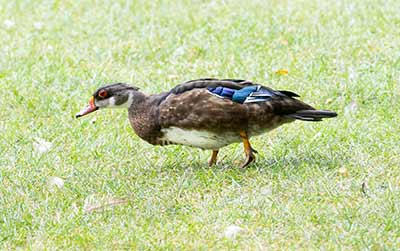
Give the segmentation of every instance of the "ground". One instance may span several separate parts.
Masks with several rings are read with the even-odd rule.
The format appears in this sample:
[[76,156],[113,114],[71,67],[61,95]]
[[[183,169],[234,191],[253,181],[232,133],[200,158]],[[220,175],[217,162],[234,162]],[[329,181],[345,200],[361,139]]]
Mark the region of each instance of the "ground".
[[[400,248],[400,105],[400,1],[261,1],[121,1],[0,1],[0,9],[0,249],[46,250],[89,249],[189,250],[394,250]],[[130,128],[126,110],[103,110],[78,120],[73,117],[87,102],[93,91],[103,84],[117,81],[131,83],[147,93],[159,93],[185,81],[202,77],[246,78],[277,89],[290,90],[300,94],[302,99],[318,108],[338,111],[339,117],[317,123],[295,122],[252,140],[253,146],[259,151],[257,162],[244,170],[238,168],[244,157],[241,143],[221,149],[218,165],[210,169],[206,164],[211,152],[181,146],[155,147],[140,140]]]

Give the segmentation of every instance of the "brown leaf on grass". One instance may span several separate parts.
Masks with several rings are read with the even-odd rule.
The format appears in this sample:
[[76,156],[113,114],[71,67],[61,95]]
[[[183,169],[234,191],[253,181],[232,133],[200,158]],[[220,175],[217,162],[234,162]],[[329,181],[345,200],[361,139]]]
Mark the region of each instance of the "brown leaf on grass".
[[287,75],[289,73],[287,69],[280,69],[276,71],[276,74],[281,75]]
[[105,198],[99,199],[95,199],[94,196],[88,196],[85,200],[83,208],[84,212],[89,213],[96,211],[102,211],[108,209],[117,205],[127,204],[129,201],[125,199]]
[[281,44],[287,46],[289,44],[288,40],[284,39],[282,41],[281,39]]

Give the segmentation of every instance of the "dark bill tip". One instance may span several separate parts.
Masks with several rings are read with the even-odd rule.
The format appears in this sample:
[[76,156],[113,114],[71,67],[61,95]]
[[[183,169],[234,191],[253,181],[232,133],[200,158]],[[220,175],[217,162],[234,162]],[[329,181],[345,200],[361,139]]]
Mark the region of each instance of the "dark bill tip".
[[78,113],[74,116],[77,118],[84,116],[97,110],[98,110],[98,107],[95,106],[94,101],[94,97],[91,97],[89,101],[89,105],[83,109]]
[[74,116],[77,118],[84,116],[97,110],[98,110],[98,107],[87,106]]

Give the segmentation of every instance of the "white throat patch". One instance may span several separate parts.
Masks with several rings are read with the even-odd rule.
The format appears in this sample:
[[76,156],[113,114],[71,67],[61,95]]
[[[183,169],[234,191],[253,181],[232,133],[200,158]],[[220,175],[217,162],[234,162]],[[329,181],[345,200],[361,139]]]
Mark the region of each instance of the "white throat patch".
[[109,100],[109,105],[111,108],[116,107],[115,103],[116,103],[115,97],[111,97]]
[[128,99],[125,103],[118,105],[114,104],[116,103],[115,97],[110,98],[110,107],[119,108],[129,108],[133,102],[133,93],[129,93]]
[[122,105],[125,105],[126,108],[128,108],[132,105],[133,101],[133,93],[129,93],[129,96],[127,102],[126,102]]

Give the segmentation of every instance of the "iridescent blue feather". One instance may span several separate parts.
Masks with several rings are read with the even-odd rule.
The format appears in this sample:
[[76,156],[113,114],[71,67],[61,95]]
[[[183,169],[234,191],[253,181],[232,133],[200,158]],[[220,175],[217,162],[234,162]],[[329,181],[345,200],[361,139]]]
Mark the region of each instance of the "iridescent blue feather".
[[230,99],[235,102],[240,103],[265,102],[273,97],[284,95],[278,92],[267,89],[259,85],[254,85],[252,86],[247,86],[237,90],[225,87],[217,86],[219,87],[211,87],[207,88],[210,92],[217,96],[221,98],[226,98]]
[[236,90],[233,95],[232,97],[232,101],[240,103],[244,103],[249,96],[256,91],[257,91],[258,87],[259,86],[247,86],[249,87],[245,87],[239,90]]

